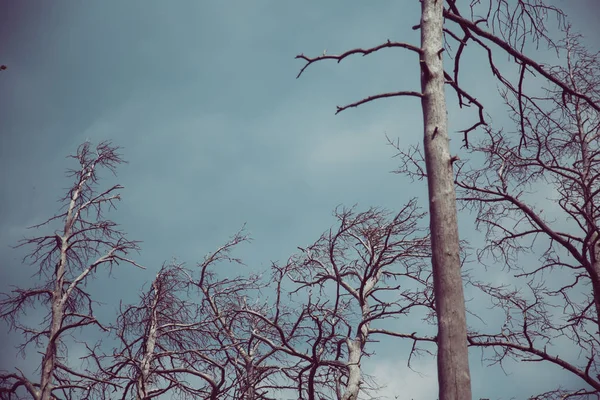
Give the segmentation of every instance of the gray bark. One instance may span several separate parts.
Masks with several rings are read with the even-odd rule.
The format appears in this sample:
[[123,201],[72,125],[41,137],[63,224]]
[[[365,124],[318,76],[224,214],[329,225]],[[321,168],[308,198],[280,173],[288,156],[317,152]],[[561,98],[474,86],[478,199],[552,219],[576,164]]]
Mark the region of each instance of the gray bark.
[[435,300],[438,323],[438,350],[437,361],[440,400],[468,400],[472,398],[469,373],[465,307],[461,273],[455,189],[447,128],[447,117],[442,56],[443,44],[443,0],[422,0],[421,33],[421,68],[422,104],[424,124],[424,149],[428,181],[430,222]]
[[357,400],[361,382],[361,370],[360,363],[364,346],[360,339],[352,340],[348,338],[347,340],[348,352],[348,367],[349,375],[348,380],[342,400]]
[[368,305],[366,298],[381,275],[379,272],[376,277],[368,280],[363,293],[367,293],[362,305],[362,325],[354,340],[346,339],[348,350],[348,380],[342,400],[357,400],[358,398],[362,381],[361,370],[361,361],[368,336],[370,323],[366,322],[370,315],[371,311]]
[[150,387],[149,386],[151,375],[151,370],[158,334],[158,317],[157,312],[158,302],[161,296],[159,285],[157,276],[157,278],[153,283],[154,297],[151,310],[151,318],[144,347],[144,354],[140,364],[140,373],[137,380],[137,396],[138,400],[143,400],[149,398]]
[[69,239],[72,233],[74,223],[77,217],[76,212],[76,203],[81,193],[84,183],[90,178],[91,172],[88,172],[80,184],[73,190],[66,218],[63,235],[60,239],[60,257],[57,263],[55,271],[55,280],[54,289],[52,293],[51,318],[50,330],[47,347],[43,357],[41,373],[39,397],[40,400],[48,400],[52,399],[53,381],[56,364],[58,345],[63,324],[66,303],[72,290],[73,284],[71,284],[69,290],[65,292],[64,287],[66,271],[68,259],[67,254],[69,246]]

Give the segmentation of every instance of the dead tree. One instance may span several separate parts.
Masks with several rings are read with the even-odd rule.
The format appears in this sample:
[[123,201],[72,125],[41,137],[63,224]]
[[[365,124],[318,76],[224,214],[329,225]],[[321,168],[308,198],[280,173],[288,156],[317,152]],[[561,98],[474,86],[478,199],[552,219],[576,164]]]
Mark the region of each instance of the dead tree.
[[[285,300],[286,268],[274,264],[272,269],[273,273],[271,279],[263,283],[261,293],[256,293],[253,301],[251,297],[244,296],[236,307],[228,315],[235,323],[238,334],[229,329],[223,331],[229,340],[244,346],[230,346],[233,365],[239,365],[237,375],[243,378],[238,393],[234,398],[253,399],[297,398],[304,399],[330,399],[334,375],[322,370],[331,367],[344,367],[340,362],[321,359],[322,353],[319,349],[324,337],[323,327],[317,316],[323,310],[321,306],[328,301],[304,299],[298,302]],[[316,371],[320,365],[323,369]]]
[[[81,398],[88,395],[90,387],[99,382],[95,378],[77,371],[77,367],[69,365],[65,339],[81,328],[93,326],[105,330],[94,316],[92,306],[93,300],[85,289],[86,281],[101,268],[111,269],[115,265],[124,262],[138,266],[127,254],[138,249],[137,242],[128,240],[113,221],[104,218],[104,210],[113,208],[120,197],[118,191],[122,186],[116,185],[106,189],[98,189],[99,170],[105,168],[114,173],[118,164],[124,162],[114,146],[107,142],[100,143],[94,150],[87,141],[79,147],[76,154],[71,157],[78,161],[80,168],[67,171],[69,176],[75,180],[63,200],[64,208],[60,213],[33,228],[51,227],[59,223],[61,228],[43,236],[23,239],[19,246],[32,246],[33,250],[27,255],[24,261],[36,266],[40,284],[31,288],[16,288],[9,294],[3,294],[0,303],[0,317],[7,321],[11,329],[21,333],[24,339],[19,351],[24,353],[29,346],[42,349],[39,380],[28,377],[20,371],[1,371],[0,376],[0,394],[2,398],[19,398],[22,389],[34,400],[48,400],[58,398]],[[45,310],[47,314],[38,326],[27,326],[20,321],[22,316],[30,306]]]
[[223,263],[241,264],[241,260],[231,256],[231,251],[237,245],[250,239],[241,231],[224,245],[207,255],[197,268],[187,269],[180,265],[169,265],[162,268],[148,290],[143,294],[139,305],[123,307],[114,330],[121,345],[110,354],[92,353],[93,361],[102,372],[103,380],[109,382],[121,392],[122,398],[135,398],[139,400],[148,400],[168,394],[182,398],[229,399],[262,399],[263,389],[261,385],[280,369],[280,365],[268,366],[273,352],[264,354],[259,346],[266,347],[252,338],[251,331],[257,327],[250,317],[237,315],[235,311],[248,298],[252,299],[262,283],[257,276],[243,277],[232,271],[234,278],[225,277],[213,271]]
[[[275,350],[288,356],[288,360],[294,360],[291,381],[296,383],[296,397],[311,400],[319,399],[354,400],[376,391],[376,384],[361,370],[361,361],[368,353],[368,344],[375,335],[387,335],[410,337],[410,333],[405,334],[386,329],[386,321],[421,311],[423,317],[434,311],[429,258],[429,237],[418,223],[422,216],[413,200],[396,214],[373,208],[363,212],[356,212],[352,209],[339,209],[334,213],[339,226],[322,235],[320,239],[294,256],[283,266],[273,265],[273,284],[276,288],[276,300],[270,315],[247,306],[240,311],[263,319],[271,329],[266,329],[267,334],[256,332],[255,336]],[[288,304],[282,301],[286,293],[293,296]]]
[[212,340],[214,336],[210,320],[203,315],[198,304],[188,295],[190,271],[178,264],[169,264],[162,267],[149,289],[142,294],[140,301],[137,305],[121,306],[120,313],[115,325],[111,327],[118,341],[118,346],[113,349],[111,353],[103,353],[101,348],[90,348],[89,362],[95,366],[104,382],[109,382],[103,389],[119,392],[123,399],[130,398],[141,400],[148,400],[167,394],[181,398],[196,398],[217,399],[222,393],[227,391],[226,367],[227,361],[222,355],[222,348]]
[[[478,228],[485,232],[487,245],[477,253],[481,264],[499,264],[515,274],[510,284],[502,285],[480,281],[468,282],[481,290],[504,315],[503,325],[494,332],[469,332],[469,346],[481,348],[487,361],[501,364],[508,359],[551,363],[562,368],[581,380],[581,388],[552,388],[534,399],[585,399],[600,394],[600,366],[598,362],[600,331],[598,313],[598,221],[599,217],[598,198],[600,114],[594,105],[600,103],[600,64],[597,54],[589,54],[567,30],[566,39],[554,46],[566,60],[565,64],[548,69],[556,80],[569,83],[570,92],[552,81],[544,95],[529,96],[525,93],[507,89],[502,92],[515,127],[514,131],[485,129],[485,136],[471,146],[471,152],[486,159],[483,166],[459,162],[456,177],[460,201],[464,208],[476,212]],[[422,153],[414,149],[410,152],[401,152],[403,160],[401,170],[417,178],[423,178]],[[572,353],[581,354],[578,361],[557,354],[552,346],[559,342],[573,344]],[[524,262],[525,255],[536,255],[540,263]],[[569,93],[586,93],[586,99]],[[434,340],[421,336],[418,340]]]
[[[421,307],[433,298],[427,290],[430,271],[426,259],[430,257],[428,237],[417,224],[422,215],[418,211],[414,199],[398,213],[390,218],[386,212],[375,209],[356,214],[351,210],[335,211],[340,225],[337,231],[331,231],[314,244],[305,249],[299,257],[292,260],[287,272],[294,283],[306,290],[335,293],[329,303],[333,303],[320,319],[323,326],[327,323],[338,330],[338,335],[332,335],[337,351],[335,359],[344,363],[346,370],[336,378],[338,397],[343,400],[357,400],[363,380],[360,361],[367,351],[367,344],[373,333],[386,334],[391,332],[375,327],[387,319],[396,318],[408,314],[412,309]],[[342,326],[333,322],[342,321]],[[321,343],[325,348],[329,343]]]
[[[256,301],[266,284],[258,275],[242,276],[236,271],[223,272],[223,264],[242,264],[241,260],[230,255],[235,246],[250,239],[241,230],[225,244],[207,255],[197,268],[187,269],[180,265],[168,265],[162,268],[148,290],[143,293],[138,305],[122,306],[117,322],[113,329],[120,344],[110,353],[104,353],[100,347],[90,348],[89,362],[99,371],[98,377],[104,382],[105,393],[96,393],[97,398],[108,399],[106,392],[118,392],[120,397],[147,400],[167,395],[183,398],[202,398],[214,400],[236,399],[253,400],[278,398],[271,393],[285,389],[285,374],[289,374],[290,364],[281,355],[256,337],[256,332],[269,336],[267,332],[270,328],[262,319],[240,310],[250,306],[255,312],[266,315],[272,306],[267,302]],[[232,274],[232,278],[222,276]]]
[[262,315],[272,306],[267,302],[259,302],[259,295],[266,285],[261,276],[253,275],[246,277],[235,273],[233,278],[223,277],[222,271],[218,274],[215,270],[216,265],[222,263],[242,264],[241,260],[232,256],[231,252],[236,245],[251,240],[242,230],[237,233],[225,244],[206,256],[203,262],[199,263],[190,281],[200,297],[201,318],[209,322],[207,327],[211,332],[211,342],[220,349],[220,356],[225,362],[227,370],[225,378],[227,389],[217,398],[249,400],[272,399],[271,392],[282,388],[284,384],[280,381],[289,367],[277,352],[255,337],[258,331],[268,336],[269,328],[264,320],[253,315],[238,311],[250,307]]
[[[507,357],[556,364],[579,379],[582,387],[572,390],[555,388],[535,398],[544,399],[562,398],[585,399],[600,395],[600,114],[600,60],[597,54],[589,54],[578,42],[576,37],[569,34],[558,47],[565,60],[565,65],[548,68],[553,77],[568,84],[570,91],[550,82],[544,96],[529,97],[505,91],[504,96],[516,128],[513,134],[486,129],[486,136],[473,147],[473,152],[486,157],[484,167],[465,166],[456,176],[463,206],[476,210],[478,224],[487,236],[486,246],[479,254],[482,262],[496,261],[516,272],[517,284],[505,287],[480,282],[476,283],[505,314],[505,326],[494,335],[470,334],[470,345],[494,350],[489,357],[497,363]],[[572,344],[572,352],[581,355],[578,360],[556,354],[551,346],[558,342]],[[537,255],[539,263],[523,262],[525,254]],[[587,100],[574,96],[570,92],[586,93]]]
[[[425,167],[419,171],[428,183],[433,272],[438,322],[438,363],[439,397],[443,400],[462,400],[471,398],[467,348],[465,308],[461,277],[455,195],[452,166],[459,156],[451,156],[449,149],[443,85],[449,84],[456,93],[460,107],[474,105],[478,111],[478,120],[472,125],[462,130],[465,147],[469,147],[469,133],[487,124],[483,111],[483,106],[477,99],[476,93],[470,93],[459,84],[460,70],[468,43],[483,50],[488,54],[487,61],[494,77],[503,88],[517,96],[520,102],[525,97],[523,79],[536,74],[568,95],[579,99],[590,107],[598,111],[600,107],[585,91],[572,87],[567,81],[556,76],[546,67],[524,54],[525,44],[543,42],[551,47],[556,46],[546,30],[546,18],[551,14],[558,17],[560,25],[564,20],[563,12],[541,0],[528,0],[513,2],[506,0],[492,0],[462,4],[455,1],[421,0],[421,22],[412,28],[421,30],[421,47],[389,40],[377,46],[366,49],[353,49],[339,55],[325,55],[310,58],[302,54],[296,57],[306,62],[299,75],[315,62],[330,59],[339,62],[354,54],[366,55],[388,48],[402,48],[418,54],[421,72],[421,91],[396,91],[373,95],[347,105],[337,107],[337,113],[378,99],[405,96],[421,98],[424,122],[424,151]],[[496,64],[494,54],[509,55],[521,72],[518,82],[511,82]],[[453,72],[444,71],[442,62],[443,51],[453,58]]]

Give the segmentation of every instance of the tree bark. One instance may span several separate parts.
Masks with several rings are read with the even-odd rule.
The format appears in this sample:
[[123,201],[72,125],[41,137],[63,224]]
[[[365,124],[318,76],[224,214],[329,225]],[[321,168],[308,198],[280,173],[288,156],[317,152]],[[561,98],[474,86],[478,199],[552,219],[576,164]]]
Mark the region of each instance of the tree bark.
[[438,353],[437,357],[439,392],[439,400],[468,400],[472,399],[469,373],[465,307],[460,264],[456,200],[447,126],[447,117],[442,56],[443,46],[443,0],[421,0],[422,7],[421,24],[421,68],[422,104],[424,124],[424,149],[428,182],[433,274],[436,310],[438,322]]
[[144,355],[140,364],[140,370],[137,382],[137,400],[144,400],[149,398],[150,387],[149,386],[151,374],[151,370],[158,334],[158,303],[162,295],[157,276],[153,284],[154,297],[151,310],[150,323],[144,345]]
[[90,176],[88,172],[72,193],[67,214],[62,237],[60,239],[60,257],[55,268],[54,274],[54,289],[52,294],[51,317],[51,321],[47,347],[43,357],[39,397],[40,400],[51,400],[53,387],[54,374],[56,367],[56,362],[61,331],[65,314],[66,299],[64,288],[64,284],[68,260],[67,254],[69,246],[69,240],[73,230],[73,225],[76,219],[76,203],[81,194],[82,187]]
[[349,338],[347,339],[348,353],[348,373],[349,371],[348,381],[342,400],[357,400],[361,382],[361,370],[360,363],[362,354],[364,347],[360,338],[353,340]]

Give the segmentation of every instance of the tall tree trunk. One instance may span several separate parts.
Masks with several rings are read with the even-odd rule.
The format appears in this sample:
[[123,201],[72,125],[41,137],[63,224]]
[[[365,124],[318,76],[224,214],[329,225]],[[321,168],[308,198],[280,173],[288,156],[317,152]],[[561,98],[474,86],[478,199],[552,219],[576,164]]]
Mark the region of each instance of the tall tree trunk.
[[422,103],[424,123],[424,148],[428,182],[433,274],[433,278],[438,326],[438,362],[439,400],[471,400],[471,395],[466,326],[466,317],[461,272],[455,189],[447,128],[447,117],[442,56],[443,46],[443,0],[421,0],[422,7],[421,26],[421,69]]
[[150,389],[151,372],[152,364],[154,360],[155,354],[154,354],[159,333],[158,308],[158,303],[162,295],[158,275],[153,283],[154,299],[153,298],[150,319],[150,325],[148,326],[144,346],[144,354],[140,363],[140,370],[136,385],[138,400],[145,400],[149,398]]
[[[57,280],[52,299],[51,323],[49,335],[49,340],[43,357],[40,389],[38,398],[41,400],[48,400],[52,399],[54,372],[56,368],[56,361],[58,349],[58,342],[64,316],[64,305],[61,293],[62,278]],[[62,273],[65,268],[60,266],[63,262],[59,262],[59,266],[57,270],[57,275]]]
[[69,294],[65,294],[64,284],[67,271],[69,240],[73,230],[73,225],[76,220],[75,213],[77,201],[80,197],[83,186],[90,176],[89,171],[81,181],[72,193],[70,202],[63,231],[63,236],[57,239],[60,249],[60,256],[55,268],[54,275],[54,289],[52,293],[51,321],[47,347],[43,357],[39,397],[40,400],[51,400],[53,387],[54,373],[56,366],[56,361],[65,312],[66,302]]

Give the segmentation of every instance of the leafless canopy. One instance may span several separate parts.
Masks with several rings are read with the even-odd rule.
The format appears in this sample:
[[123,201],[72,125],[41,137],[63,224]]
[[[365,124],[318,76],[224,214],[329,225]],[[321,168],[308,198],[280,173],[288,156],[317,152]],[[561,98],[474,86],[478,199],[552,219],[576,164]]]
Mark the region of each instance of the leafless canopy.
[[[523,268],[518,276],[526,282],[521,291],[472,281],[493,299],[496,305],[506,311],[506,326],[512,328],[510,336],[504,331],[490,336],[471,332],[468,339],[471,345],[498,349],[493,361],[501,361],[505,356],[516,355],[521,359],[552,362],[571,372],[584,382],[581,390],[558,389],[544,394],[542,398],[561,396],[584,398],[591,393],[599,394],[598,352],[600,303],[598,235],[595,197],[598,193],[595,164],[600,106],[598,95],[598,69],[596,56],[587,54],[571,34],[563,11],[540,0],[474,0],[470,4],[447,0],[443,11],[445,43],[437,55],[444,53],[453,60],[453,71],[444,71],[445,82],[454,89],[460,106],[476,106],[478,121],[462,130],[465,148],[469,148],[469,133],[481,127],[486,137],[472,150],[487,157],[487,167],[480,169],[461,162],[457,155],[450,157],[449,164],[458,168],[456,183],[465,206],[477,210],[479,226],[487,232],[488,245],[480,255],[482,263],[488,255],[512,268]],[[476,92],[460,74],[467,59],[463,57],[473,45],[484,50],[491,73],[497,81],[518,129],[515,135],[492,129]],[[431,148],[428,157],[427,140],[434,139],[439,132],[437,125],[432,136],[426,136],[425,148],[402,149],[396,144],[402,160],[399,171],[418,179],[426,178],[432,190],[432,174],[439,174],[439,168],[431,168]],[[296,56],[306,62],[299,75],[315,62],[330,59],[339,62],[354,54],[366,55],[389,48],[402,48],[418,54],[421,65],[421,79],[433,76],[425,60],[425,49],[406,43],[388,40],[371,48],[350,50],[338,55]],[[529,45],[546,45],[568,60],[567,65],[555,67],[542,64],[526,54]],[[558,341],[557,337],[568,338],[583,354],[577,362],[552,354],[550,344]],[[381,98],[409,96],[427,100],[424,92],[398,90],[374,95],[337,108],[337,112]],[[531,190],[540,191],[543,182],[555,192],[547,194],[554,200],[553,213],[543,212]],[[542,251],[541,265],[533,268],[522,267],[522,253]],[[566,42],[557,41],[549,34],[548,17],[557,18],[559,30],[566,34]],[[551,270],[564,281],[555,287],[544,281]],[[541,83],[549,88],[546,96],[530,90],[531,82],[537,87]],[[508,55],[513,64],[505,69],[496,61]],[[516,80],[511,77],[514,66],[518,72]],[[412,28],[424,30],[422,23]],[[542,237],[546,242],[540,251]]]
[[[598,355],[600,348],[600,267],[598,253],[600,173],[600,113],[588,100],[600,105],[600,62],[598,54],[590,54],[568,30],[565,39],[555,44],[555,48],[565,59],[565,64],[548,68],[549,73],[569,85],[570,92],[551,82],[541,96],[526,96],[506,88],[502,93],[515,129],[496,130],[486,126],[485,136],[476,141],[472,149],[473,159],[483,158],[486,162],[480,167],[475,162],[457,161],[456,183],[462,208],[476,212],[477,228],[485,232],[486,244],[478,253],[479,262],[490,266],[499,265],[514,273],[515,283],[503,285],[481,281],[469,282],[484,293],[506,318],[495,333],[470,331],[468,344],[482,348],[485,360],[501,364],[508,358],[524,361],[547,362],[559,366],[573,375],[581,384],[580,389],[556,388],[535,397],[541,399],[587,399],[591,395],[600,396],[600,367]],[[417,148],[407,151],[399,149],[401,161],[400,171],[418,179],[425,177],[422,152]],[[586,99],[569,94],[573,92],[586,93]],[[569,348],[559,352],[557,346]],[[569,358],[565,353],[579,354]]]
[[[102,267],[110,269],[121,262],[137,265],[127,254],[138,250],[137,242],[128,240],[113,221],[104,218],[104,210],[113,208],[120,197],[118,191],[122,186],[116,185],[106,189],[98,189],[99,170],[104,168],[114,173],[117,165],[124,162],[114,146],[107,142],[100,143],[94,150],[87,141],[79,147],[76,154],[70,157],[78,161],[80,168],[68,170],[68,176],[73,178],[73,183],[64,198],[62,211],[41,224],[33,226],[34,229],[49,228],[59,223],[60,229],[45,235],[21,240],[19,245],[33,248],[23,261],[36,266],[40,284],[30,288],[17,287],[9,294],[3,294],[0,303],[0,317],[7,321],[10,327],[23,335],[24,341],[20,347],[22,354],[30,344],[42,350],[39,380],[28,377],[20,371],[3,371],[0,375],[0,397],[5,398],[21,398],[21,387],[28,393],[27,398],[46,400],[60,396],[67,398],[83,398],[96,379],[69,367],[67,347],[64,341],[77,329],[88,326],[96,326],[101,329],[105,329],[94,316],[92,308],[93,300],[84,288],[86,280]],[[46,311],[46,317],[36,326],[27,326],[21,322],[21,318],[30,306]]]
[[[273,350],[286,355],[287,365],[285,376],[290,383],[284,386],[295,390],[294,398],[320,399],[356,399],[359,394],[376,396],[377,386],[361,368],[361,358],[369,356],[368,345],[372,334],[402,335],[385,322],[399,318],[421,308],[426,315],[432,312],[433,304],[429,263],[429,239],[418,223],[422,216],[413,200],[397,214],[390,214],[384,210],[373,209],[359,213],[351,209],[338,209],[335,213],[338,224],[310,246],[300,249],[300,253],[291,257],[286,265],[273,264],[273,285],[276,289],[274,305],[270,309],[244,305],[239,311],[260,319],[267,324],[260,330],[254,330],[253,335]],[[289,302],[284,301],[287,292]]]
[[283,264],[273,263],[270,276],[258,275],[242,276],[226,267],[242,262],[231,254],[237,245],[249,240],[242,230],[208,256],[195,268],[188,269],[178,264],[164,265],[137,305],[123,306],[113,330],[119,343],[111,353],[103,353],[101,348],[90,348],[89,360],[98,372],[97,398],[111,398],[107,393],[118,393],[120,398],[152,399],[166,394],[180,398],[237,399],[251,400],[287,398],[350,400],[360,396],[377,397],[378,384],[361,369],[361,359],[372,354],[367,350],[372,336],[383,335],[411,337],[412,333],[395,330],[389,322],[410,314],[430,319],[434,311],[428,236],[419,223],[423,215],[412,200],[397,214],[374,208],[364,212],[340,208],[335,211],[337,225]]
[[[591,394],[600,395],[600,262],[599,253],[600,185],[600,112],[587,101],[570,93],[581,92],[597,106],[600,102],[600,60],[597,54],[589,54],[579,43],[577,37],[569,35],[556,47],[565,55],[566,63],[548,70],[556,78],[568,83],[570,92],[551,84],[544,96],[521,98],[508,90],[503,93],[516,129],[514,133],[486,130],[486,135],[472,150],[484,156],[487,162],[483,168],[463,167],[457,175],[457,184],[461,191],[461,202],[476,212],[478,225],[486,233],[487,245],[479,254],[480,261],[495,260],[516,273],[521,289],[476,283],[506,314],[505,331],[496,335],[473,335],[473,345],[501,348],[494,355],[495,362],[511,355],[519,359],[554,363],[578,377],[582,383],[581,389],[570,391],[558,389],[539,398],[586,398]],[[555,354],[552,345],[570,343],[573,352],[581,354],[576,360]]]

